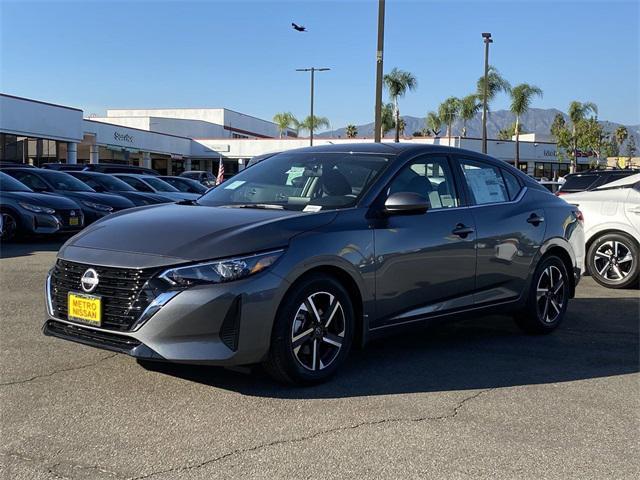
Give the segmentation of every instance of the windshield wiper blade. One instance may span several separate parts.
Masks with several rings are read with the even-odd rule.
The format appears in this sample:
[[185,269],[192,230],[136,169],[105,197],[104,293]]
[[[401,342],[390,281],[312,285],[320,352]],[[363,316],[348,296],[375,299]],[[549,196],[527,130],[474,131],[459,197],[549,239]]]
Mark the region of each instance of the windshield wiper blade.
[[246,208],[265,209],[269,209],[284,210],[285,209],[283,205],[275,204],[267,204],[257,203],[253,204],[249,203],[250,204],[238,204],[224,205],[224,207],[233,208]]

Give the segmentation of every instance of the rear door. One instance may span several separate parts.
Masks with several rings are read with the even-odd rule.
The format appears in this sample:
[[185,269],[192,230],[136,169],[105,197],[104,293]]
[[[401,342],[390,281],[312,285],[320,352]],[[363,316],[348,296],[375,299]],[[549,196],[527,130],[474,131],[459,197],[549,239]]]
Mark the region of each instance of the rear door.
[[499,302],[519,297],[526,286],[532,263],[545,237],[545,218],[544,210],[528,200],[527,190],[511,172],[492,163],[460,156],[456,158],[467,190],[467,194],[473,204],[471,208],[476,226],[477,246],[476,289],[475,304]]

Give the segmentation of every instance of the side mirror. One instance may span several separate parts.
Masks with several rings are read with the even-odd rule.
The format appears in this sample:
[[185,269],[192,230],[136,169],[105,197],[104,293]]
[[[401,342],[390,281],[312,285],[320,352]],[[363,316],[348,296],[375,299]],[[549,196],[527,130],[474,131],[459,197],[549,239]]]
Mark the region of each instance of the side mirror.
[[397,192],[390,195],[385,202],[384,207],[386,213],[391,214],[417,214],[426,212],[429,207],[429,202],[425,197],[413,192]]

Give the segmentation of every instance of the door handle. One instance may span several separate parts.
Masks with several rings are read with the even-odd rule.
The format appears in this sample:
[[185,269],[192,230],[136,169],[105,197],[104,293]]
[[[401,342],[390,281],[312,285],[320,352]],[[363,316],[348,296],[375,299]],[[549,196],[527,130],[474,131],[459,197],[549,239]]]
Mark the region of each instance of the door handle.
[[545,218],[534,213],[532,213],[527,220],[527,222],[535,226],[537,226],[540,224],[544,222]]
[[470,234],[474,233],[475,231],[474,229],[465,225],[461,223],[458,223],[452,232],[453,234],[458,236],[462,238],[465,238]]

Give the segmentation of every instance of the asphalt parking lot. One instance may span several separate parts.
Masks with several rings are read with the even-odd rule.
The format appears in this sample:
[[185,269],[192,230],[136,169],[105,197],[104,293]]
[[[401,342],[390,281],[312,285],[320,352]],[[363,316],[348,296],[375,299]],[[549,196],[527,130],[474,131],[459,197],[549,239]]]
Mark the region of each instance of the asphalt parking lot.
[[15,479],[133,479],[326,478],[637,478],[640,474],[639,290],[606,290],[585,277],[560,329],[548,337],[524,336],[508,317],[496,316],[398,335],[377,342],[353,354],[344,372],[328,384],[304,390],[274,385],[260,370],[249,374],[213,368],[162,366],[148,371],[131,358],[43,336],[39,330],[43,319],[42,284],[60,243],[3,244],[0,262],[0,477]]

